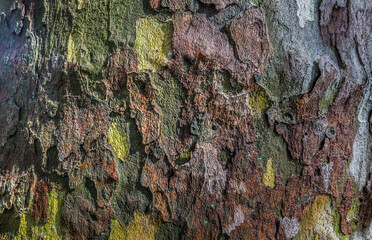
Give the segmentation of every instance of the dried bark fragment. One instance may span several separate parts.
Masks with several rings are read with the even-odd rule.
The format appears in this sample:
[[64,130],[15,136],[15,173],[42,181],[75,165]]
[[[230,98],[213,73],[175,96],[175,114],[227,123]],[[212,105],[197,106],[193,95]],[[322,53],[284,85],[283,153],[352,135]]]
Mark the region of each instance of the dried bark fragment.
[[175,57],[179,59],[185,58],[192,61],[197,58],[215,62],[222,67],[227,67],[228,64],[234,60],[234,55],[233,50],[226,35],[222,33],[209,22],[205,16],[191,13],[176,13],[173,17],[174,28],[173,39],[173,46]]
[[153,104],[155,100],[156,96],[156,89],[153,87],[150,74],[145,73],[139,74],[134,74],[129,77],[128,82],[128,89],[130,93],[130,107],[132,116],[136,119],[137,125],[139,130],[142,135],[142,142],[146,145],[151,143],[158,139],[161,133],[161,114],[157,106]]
[[302,138],[302,125],[293,125],[287,126],[283,124],[278,124],[276,127],[276,131],[283,136],[288,145],[288,148],[291,153],[292,157],[295,159],[299,159],[302,155],[303,147],[301,142]]
[[234,19],[231,23],[229,29],[231,37],[234,42],[235,46],[238,56],[239,60],[245,63],[251,62],[254,68],[258,71],[262,73],[264,72],[265,65],[272,55],[272,49],[267,35],[265,17],[263,10],[259,8],[255,7],[251,7],[246,10],[241,17]]

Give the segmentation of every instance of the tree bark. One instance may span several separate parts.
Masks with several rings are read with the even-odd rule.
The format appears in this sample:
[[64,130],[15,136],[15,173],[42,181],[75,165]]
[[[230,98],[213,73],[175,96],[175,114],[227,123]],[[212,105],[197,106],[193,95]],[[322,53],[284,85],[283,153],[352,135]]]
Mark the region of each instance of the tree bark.
[[372,103],[372,2],[368,0],[67,0],[0,0],[0,239],[257,239],[372,239]]

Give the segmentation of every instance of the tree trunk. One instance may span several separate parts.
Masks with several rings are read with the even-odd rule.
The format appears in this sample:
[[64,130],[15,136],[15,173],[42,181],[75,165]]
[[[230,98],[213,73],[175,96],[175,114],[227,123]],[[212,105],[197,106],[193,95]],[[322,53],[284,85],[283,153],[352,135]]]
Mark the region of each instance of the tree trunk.
[[368,0],[45,0],[0,0],[0,239],[191,239],[372,239],[372,93],[372,2]]

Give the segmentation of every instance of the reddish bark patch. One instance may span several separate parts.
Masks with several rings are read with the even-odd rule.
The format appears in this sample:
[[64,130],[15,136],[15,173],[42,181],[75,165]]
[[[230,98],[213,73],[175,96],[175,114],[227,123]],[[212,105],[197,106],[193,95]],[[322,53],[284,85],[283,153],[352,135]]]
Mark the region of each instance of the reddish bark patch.
[[40,180],[36,182],[34,192],[33,201],[33,205],[31,209],[31,214],[34,218],[36,226],[39,222],[46,222],[48,219],[48,193],[50,186],[47,182],[43,180]]
[[341,229],[342,233],[346,234],[350,234],[352,231],[352,221],[347,220],[347,215],[350,210],[352,206],[353,197],[352,180],[353,179],[349,178],[346,184],[345,190],[343,194],[343,199],[341,203],[338,207],[339,212],[341,216]]
[[254,68],[258,69],[263,72],[267,61],[271,58],[272,54],[272,50],[267,34],[265,17],[264,12],[261,8],[251,7],[245,11],[242,17],[235,19],[231,22],[229,30],[232,38],[235,44],[239,60],[245,63],[252,63]]

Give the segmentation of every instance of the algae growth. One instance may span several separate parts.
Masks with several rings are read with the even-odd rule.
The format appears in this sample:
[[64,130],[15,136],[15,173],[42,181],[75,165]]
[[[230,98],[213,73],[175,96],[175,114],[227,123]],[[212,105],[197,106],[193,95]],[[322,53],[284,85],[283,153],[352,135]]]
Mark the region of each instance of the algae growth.
[[254,115],[260,115],[263,111],[269,107],[269,101],[266,95],[264,90],[259,90],[255,92],[250,94],[249,95],[249,105],[251,110],[251,114]]
[[137,212],[134,212],[134,218],[132,222],[125,226],[121,226],[121,225],[117,220],[113,220],[111,226],[111,232],[108,240],[135,240],[139,239],[154,240],[156,239],[156,234],[159,228],[157,224],[152,220],[150,216],[147,216]]
[[119,159],[123,161],[125,160],[129,152],[129,142],[128,137],[124,128],[118,123],[112,123],[108,131],[108,135],[109,141],[112,146],[116,152]]
[[177,124],[180,117],[181,108],[182,108],[184,99],[186,94],[182,87],[174,78],[170,77],[164,79],[156,77],[153,79],[158,91],[157,97],[156,99],[156,103],[161,110],[162,114],[162,135],[169,137],[173,137],[177,136],[180,130]]
[[18,233],[14,240],[29,240],[37,239],[52,240],[63,239],[63,236],[61,228],[60,215],[60,211],[65,193],[64,191],[61,191],[56,188],[52,188],[54,189],[48,193],[48,221],[45,223],[35,224],[33,217],[26,213],[21,217]]
[[159,20],[154,17],[147,17],[138,19],[136,25],[136,39],[135,43],[134,48],[138,55],[139,62],[138,69],[141,70],[152,70],[156,71],[160,66],[164,66],[168,60],[171,56],[171,44],[173,28],[172,23],[170,20],[163,22]]
[[274,188],[275,186],[275,170],[273,164],[273,159],[271,158],[267,161],[266,170],[266,171],[263,176],[263,180],[264,184],[268,187]]
[[67,52],[68,50],[67,57],[67,62],[75,63],[80,64],[81,60],[81,50],[83,42],[83,36],[81,32],[77,31],[72,31],[69,36],[68,43]]
[[82,10],[83,9],[85,5],[88,0],[78,0],[78,10]]
[[335,240],[342,239],[348,239],[348,236],[340,233],[339,226],[340,220],[339,215],[337,211],[334,207],[331,200],[330,196],[326,195],[318,195],[311,206],[306,210],[305,209],[306,214],[305,218],[301,221],[300,226],[300,230],[295,239],[315,239],[319,238]]

